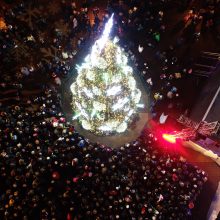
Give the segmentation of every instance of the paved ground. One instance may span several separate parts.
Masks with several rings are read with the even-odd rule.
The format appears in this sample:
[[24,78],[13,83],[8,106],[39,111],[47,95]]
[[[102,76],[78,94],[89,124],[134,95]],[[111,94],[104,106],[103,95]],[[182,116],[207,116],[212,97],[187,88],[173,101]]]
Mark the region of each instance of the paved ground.
[[[218,188],[217,190],[215,199],[212,203],[210,207],[210,212],[208,214],[208,219],[212,220],[211,219],[213,218],[211,217],[218,216],[218,214],[220,211],[220,181],[218,187]],[[214,210],[216,211],[213,211]]]
[[[220,66],[209,80],[201,92],[199,97],[197,101],[191,114],[192,119],[196,121],[201,121],[207,109],[220,85]],[[211,122],[216,121],[220,121],[220,115],[219,111],[220,103],[220,94],[219,94],[216,99],[216,100],[213,105],[213,106],[210,110],[209,114],[207,116],[206,121]]]

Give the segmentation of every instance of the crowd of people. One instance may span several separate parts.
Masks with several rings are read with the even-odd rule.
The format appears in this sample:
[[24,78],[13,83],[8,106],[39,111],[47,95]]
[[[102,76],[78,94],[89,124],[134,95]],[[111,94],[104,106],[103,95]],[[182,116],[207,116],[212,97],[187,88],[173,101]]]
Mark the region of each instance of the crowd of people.
[[[118,36],[119,42],[141,74],[146,83],[153,90],[152,114],[157,115],[157,105],[164,100],[175,100],[169,103],[168,108],[174,108],[180,106],[179,91],[174,82],[192,72],[190,61],[181,65],[174,48],[180,47],[185,41],[184,35],[179,36],[174,45],[169,45],[166,50],[160,50],[158,45],[166,30],[165,14],[172,1],[151,1],[129,0],[123,1],[109,0],[106,9],[101,19],[99,8],[93,6],[94,2],[86,0],[80,7],[75,2],[61,1],[59,6],[62,10],[63,21],[67,23],[71,31],[64,35],[61,29],[52,27],[52,32],[42,33],[46,28],[50,29],[51,17],[34,17],[36,21],[35,26],[27,26],[24,20],[19,20],[20,16],[26,12],[29,5],[23,2],[11,8],[2,8],[1,14],[6,25],[0,34],[0,56],[3,61],[1,67],[0,104],[0,219],[7,219],[133,219],[186,219],[191,216],[195,201],[207,179],[207,175],[199,168],[188,163],[180,155],[161,152],[160,144],[155,136],[145,129],[139,138],[117,149],[97,143],[91,143],[87,138],[80,135],[66,118],[62,110],[60,88],[63,79],[68,75],[77,55],[84,50],[89,41],[93,41],[101,32],[104,23],[114,11],[115,17],[114,34]],[[154,76],[149,76],[150,64],[144,60],[142,55],[148,47],[155,51],[155,57],[161,65],[160,84],[159,90]],[[49,45],[57,52],[47,60],[40,58],[38,49]],[[216,21],[218,16],[217,12],[211,10],[206,28],[218,25]],[[147,42],[142,43],[128,39],[135,33],[147,34]],[[26,53],[30,52],[30,56],[23,56],[18,60],[11,51],[15,51],[20,47]],[[91,24],[89,17],[91,10],[95,21]],[[189,18],[194,19],[196,13],[193,9]],[[188,7],[191,1],[184,1],[184,5]],[[34,90],[33,94],[26,91],[30,89]],[[219,4],[218,0],[212,4]]]
[[118,149],[114,149],[98,144],[90,143],[89,140],[77,133],[68,121],[67,123],[60,107],[59,96],[56,92],[46,88],[44,93],[29,102],[39,105],[34,111],[26,109],[22,106],[5,107],[1,112],[0,120],[1,128],[1,151],[0,162],[1,166],[0,183],[0,215],[2,219],[107,219],[185,219],[191,215],[191,210],[198,195],[207,179],[206,174],[200,169],[189,164],[181,156],[165,154],[160,151],[156,138],[150,133],[144,132],[140,138]]
[[[122,1],[123,3],[117,5],[117,1],[111,1],[110,8],[113,12],[117,11],[118,31],[119,36],[123,39],[130,34],[129,39],[132,39],[132,42],[126,41],[124,42],[129,49],[131,60],[133,60],[138,69],[142,74],[146,82],[151,89],[153,94],[153,100],[152,104],[154,107],[153,115],[158,116],[164,111],[170,113],[177,111],[180,113],[188,112],[190,105],[190,101],[188,95],[185,101],[181,85],[193,80],[191,76],[193,73],[193,65],[196,60],[187,50],[186,56],[180,51],[184,50],[188,44],[191,46],[197,42],[204,33],[215,33],[218,38],[220,27],[220,20],[219,1],[203,1],[202,5],[196,7],[193,3],[195,1],[181,1],[178,5],[173,6],[171,1]],[[185,10],[182,18],[178,23],[178,28],[174,27],[170,30],[169,24],[166,23],[165,16],[171,7],[178,7]],[[156,69],[151,67],[148,61],[151,54],[156,61],[156,63],[159,67],[158,74],[149,74]],[[172,41],[164,41],[165,47],[160,44],[162,40],[167,37],[172,39]],[[189,88],[192,94],[196,92]],[[193,89],[198,90],[195,86],[194,82]],[[197,83],[200,80],[196,79]],[[154,52],[151,52],[149,48]]]

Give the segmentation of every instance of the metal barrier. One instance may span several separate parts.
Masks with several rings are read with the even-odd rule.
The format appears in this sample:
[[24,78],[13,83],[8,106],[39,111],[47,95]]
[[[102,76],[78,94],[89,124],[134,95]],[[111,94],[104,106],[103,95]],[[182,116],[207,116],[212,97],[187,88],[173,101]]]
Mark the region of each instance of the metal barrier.
[[196,122],[187,117],[183,115],[182,115],[176,120],[180,123],[186,127],[191,129],[194,130],[195,134],[198,133],[206,136],[210,136],[215,135],[219,132],[220,128],[220,122],[217,121],[213,122],[205,122],[207,121]]

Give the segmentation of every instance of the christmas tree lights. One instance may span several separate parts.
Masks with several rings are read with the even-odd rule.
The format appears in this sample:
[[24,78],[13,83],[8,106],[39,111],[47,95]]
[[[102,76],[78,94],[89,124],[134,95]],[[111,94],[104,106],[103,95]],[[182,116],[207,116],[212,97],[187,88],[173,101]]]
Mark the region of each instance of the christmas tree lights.
[[127,63],[127,58],[125,54],[117,44],[117,40],[111,40],[109,36],[113,25],[113,14],[106,24],[102,36],[97,40],[93,46],[90,54],[86,57],[84,62],[79,66],[77,66],[78,75],[75,82],[70,87],[72,94],[72,103],[74,114],[73,119],[79,121],[83,128],[99,135],[106,135],[114,133],[121,133],[126,130],[137,110],[141,96],[141,92],[136,86],[136,82],[133,76],[133,70]]

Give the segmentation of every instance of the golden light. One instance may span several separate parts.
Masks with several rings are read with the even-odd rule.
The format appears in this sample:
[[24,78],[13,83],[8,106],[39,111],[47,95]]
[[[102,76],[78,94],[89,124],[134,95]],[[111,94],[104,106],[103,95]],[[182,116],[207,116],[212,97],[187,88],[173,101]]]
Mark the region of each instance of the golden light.
[[176,137],[174,135],[168,134],[163,134],[162,136],[164,140],[166,140],[168,142],[173,144],[176,143]]
[[1,16],[0,19],[0,30],[6,30],[7,28],[7,26],[3,18]]

